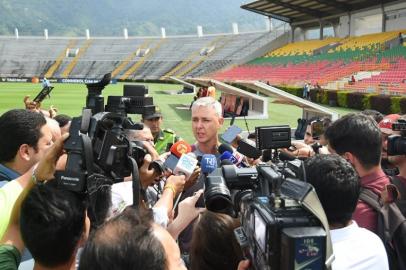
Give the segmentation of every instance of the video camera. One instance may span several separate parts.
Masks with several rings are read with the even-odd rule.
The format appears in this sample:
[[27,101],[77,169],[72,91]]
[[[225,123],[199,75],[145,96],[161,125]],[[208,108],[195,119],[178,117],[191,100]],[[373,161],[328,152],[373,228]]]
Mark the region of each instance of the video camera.
[[327,219],[313,187],[305,181],[305,175],[302,171],[301,161],[294,171],[289,169],[288,162],[296,160],[281,159],[276,148],[285,148],[290,146],[290,126],[270,126],[268,127],[256,127],[256,145],[258,150],[271,153],[270,158],[274,163],[265,163],[249,168],[238,168],[233,165],[224,165],[206,176],[204,197],[207,210],[227,214],[240,218],[242,226],[235,230],[235,235],[246,257],[250,259],[253,269],[296,269],[298,265],[306,265],[306,269],[330,269],[333,258]]
[[397,122],[392,124],[392,130],[395,131],[400,131],[402,135],[392,135],[388,137],[387,144],[387,151],[388,155],[392,156],[397,155],[406,155],[406,120],[400,118]]
[[142,143],[129,141],[123,132],[127,129],[139,130],[143,129],[143,125],[132,121],[126,113],[133,113],[138,114],[155,111],[152,98],[146,96],[148,89],[144,86],[124,85],[124,96],[108,96],[108,103],[104,108],[104,98],[101,93],[105,86],[110,83],[111,74],[106,74],[100,82],[86,85],[88,89],[88,94],[86,100],[86,106],[83,111],[82,116],[73,118],[69,132],[70,136],[63,145],[68,156],[65,170],[56,172],[56,178],[59,187],[79,193],[91,195],[100,187],[123,181],[125,177],[132,175],[133,179],[134,206],[138,205],[140,193],[140,185],[137,167],[141,166],[146,152],[142,147]]

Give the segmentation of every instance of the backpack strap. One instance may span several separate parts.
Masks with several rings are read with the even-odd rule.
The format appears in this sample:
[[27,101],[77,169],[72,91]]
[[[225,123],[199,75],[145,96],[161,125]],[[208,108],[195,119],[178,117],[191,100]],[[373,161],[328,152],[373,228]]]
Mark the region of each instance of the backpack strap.
[[405,200],[406,198],[406,186],[400,178],[396,176],[389,176],[391,183],[395,185],[400,193],[401,197],[401,199]]
[[369,189],[361,188],[361,192],[359,198],[359,199],[363,201],[369,205],[376,211],[380,211],[381,206],[380,201],[380,196],[375,193]]

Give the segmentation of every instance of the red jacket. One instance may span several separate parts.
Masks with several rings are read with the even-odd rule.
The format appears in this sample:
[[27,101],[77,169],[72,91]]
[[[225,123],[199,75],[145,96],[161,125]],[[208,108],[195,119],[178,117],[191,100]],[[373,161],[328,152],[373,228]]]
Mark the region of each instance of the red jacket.
[[[361,227],[368,229],[376,234],[377,230],[377,213],[367,204],[359,199],[355,211],[353,214],[353,218],[357,223]],[[380,194],[384,187],[386,185],[390,183],[390,179],[386,175],[381,168],[378,172],[370,174],[360,178],[362,188],[366,188],[371,190],[377,194]]]

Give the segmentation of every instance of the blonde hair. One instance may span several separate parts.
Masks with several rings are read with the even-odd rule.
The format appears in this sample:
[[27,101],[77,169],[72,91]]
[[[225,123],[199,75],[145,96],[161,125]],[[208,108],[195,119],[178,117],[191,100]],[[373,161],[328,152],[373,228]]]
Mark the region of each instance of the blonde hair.
[[198,99],[193,103],[192,107],[192,111],[196,108],[200,106],[213,108],[218,116],[218,117],[222,117],[223,115],[222,107],[221,103],[216,100],[212,97],[203,97]]

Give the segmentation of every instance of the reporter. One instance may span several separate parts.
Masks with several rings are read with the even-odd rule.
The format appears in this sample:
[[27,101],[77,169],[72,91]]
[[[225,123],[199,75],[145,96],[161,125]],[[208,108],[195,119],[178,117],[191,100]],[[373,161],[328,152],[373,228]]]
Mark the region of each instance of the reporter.
[[7,112],[0,116],[0,187],[8,181],[12,180],[27,172],[30,168],[40,160],[52,145],[52,134],[50,128],[45,119],[42,115],[25,110],[19,109],[15,109]]
[[86,244],[81,256],[79,269],[92,270],[108,270],[112,269],[123,270],[132,269],[178,270],[182,270],[186,269],[180,257],[180,252],[178,247],[174,240],[167,231],[160,226],[153,223],[152,218],[152,212],[149,210],[136,210],[129,207],[120,215],[108,221],[99,228],[90,238]]
[[387,254],[384,246],[380,238],[369,230],[359,227],[357,223],[352,217],[358,201],[361,185],[359,178],[354,168],[343,158],[337,155],[328,155],[322,156],[318,155],[309,159],[305,162],[305,166],[309,183],[313,185],[319,198],[328,220],[335,258],[332,264],[332,270],[343,269],[362,269],[369,270],[374,269],[378,270],[389,269]]
[[[5,269],[6,265],[10,269],[17,269],[19,262],[21,258],[21,254],[24,248],[24,243],[19,228],[19,220],[22,203],[30,208],[30,204],[25,202],[26,195],[35,196],[36,191],[30,193],[31,189],[35,186],[35,183],[50,179],[53,179],[53,175],[55,171],[56,161],[62,153],[63,147],[63,141],[68,137],[67,133],[58,140],[55,143],[40,161],[33,175],[33,169],[32,169],[14,181],[6,185],[17,183],[21,186],[22,191],[13,207],[11,217],[10,223],[6,232],[1,240],[0,253],[0,269]],[[42,213],[38,214],[28,209],[24,215],[35,218],[35,221],[39,220]],[[53,228],[48,228],[49,223],[40,230],[55,229]],[[29,227],[34,227],[38,224],[30,222]],[[37,245],[41,244],[43,239],[34,243]],[[37,204],[40,202],[35,199],[33,204]],[[37,230],[33,235],[37,235]],[[57,237],[53,240],[56,241]]]
[[209,211],[205,211],[200,217],[194,228],[190,253],[191,263],[191,270],[236,270],[242,258],[241,249],[234,235],[234,229],[239,226],[238,221],[225,214],[216,213]]

